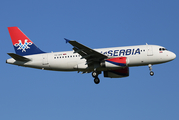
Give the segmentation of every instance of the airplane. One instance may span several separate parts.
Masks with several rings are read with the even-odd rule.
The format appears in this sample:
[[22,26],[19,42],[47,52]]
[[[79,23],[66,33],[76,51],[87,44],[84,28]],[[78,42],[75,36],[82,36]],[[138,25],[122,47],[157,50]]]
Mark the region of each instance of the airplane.
[[73,46],[73,51],[54,52],[48,53],[41,50],[17,27],[7,27],[16,53],[7,53],[11,58],[6,60],[6,64],[7,63],[20,66],[40,69],[44,70],[61,71],[75,71],[85,73],[92,73],[92,77],[94,78],[94,83],[99,85],[100,81],[98,75],[103,72],[104,77],[115,78],[129,77],[129,67],[138,66],[148,66],[150,71],[150,75],[153,77],[154,73],[152,70],[152,65],[164,63],[174,60],[176,57],[175,53],[169,51],[164,47],[156,45],[148,45],[146,42],[146,45],[127,46],[123,47],[114,47],[108,48],[92,49],[78,42],[73,40],[69,40],[64,37],[65,41]]

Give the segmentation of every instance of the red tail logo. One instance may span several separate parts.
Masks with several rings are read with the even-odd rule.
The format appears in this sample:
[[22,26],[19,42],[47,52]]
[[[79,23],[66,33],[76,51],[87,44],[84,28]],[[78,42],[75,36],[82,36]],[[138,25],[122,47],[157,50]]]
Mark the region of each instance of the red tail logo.
[[8,27],[9,32],[12,42],[14,46],[14,48],[16,52],[16,54],[24,56],[25,55],[29,55],[36,54],[45,53],[39,49],[24,33],[17,27]]

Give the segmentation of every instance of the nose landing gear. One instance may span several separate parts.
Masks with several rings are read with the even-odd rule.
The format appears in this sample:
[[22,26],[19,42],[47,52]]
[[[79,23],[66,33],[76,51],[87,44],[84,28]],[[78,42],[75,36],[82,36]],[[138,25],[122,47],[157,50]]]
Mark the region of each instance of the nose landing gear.
[[154,72],[152,70],[152,65],[150,63],[148,66],[150,71],[150,75],[153,76],[154,74]]

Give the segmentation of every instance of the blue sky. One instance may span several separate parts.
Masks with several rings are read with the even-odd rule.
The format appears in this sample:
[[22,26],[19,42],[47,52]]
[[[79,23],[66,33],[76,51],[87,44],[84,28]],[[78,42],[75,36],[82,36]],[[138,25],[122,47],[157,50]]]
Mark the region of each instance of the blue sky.
[[14,51],[7,28],[11,26],[17,26],[42,50],[48,52],[65,51],[72,50],[71,44],[66,44],[63,38],[73,39],[91,48],[98,48],[124,46],[130,45],[151,44],[161,45],[174,52],[178,55],[179,47],[178,48],[179,32],[179,0],[152,0],[148,1],[144,0],[129,0],[125,1],[115,0],[106,1],[100,0],[64,0],[66,1],[58,0],[30,0],[7,0],[0,2],[0,36],[2,48],[1,50],[0,71],[0,120],[37,120],[41,119],[46,120],[56,119],[71,120],[77,119],[80,120],[107,120],[111,119],[132,120],[156,120],[160,119],[165,120],[175,120],[179,119],[179,89],[178,58],[168,63],[153,66],[153,70],[155,74],[152,78],[149,74],[149,70],[147,66],[130,68],[130,76],[126,78],[119,78],[115,79],[105,78],[100,74],[101,81],[99,85],[95,85],[91,74],[82,74],[75,72],[59,72],[40,70],[15,66],[4,63],[9,57],[6,53]]

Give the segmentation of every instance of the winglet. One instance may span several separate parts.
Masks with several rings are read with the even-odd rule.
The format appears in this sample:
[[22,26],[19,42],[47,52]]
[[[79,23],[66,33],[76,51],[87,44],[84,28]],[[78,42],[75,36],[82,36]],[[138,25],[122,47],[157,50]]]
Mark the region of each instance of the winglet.
[[69,43],[70,40],[69,40],[65,38],[64,38],[66,41],[66,43]]

